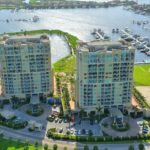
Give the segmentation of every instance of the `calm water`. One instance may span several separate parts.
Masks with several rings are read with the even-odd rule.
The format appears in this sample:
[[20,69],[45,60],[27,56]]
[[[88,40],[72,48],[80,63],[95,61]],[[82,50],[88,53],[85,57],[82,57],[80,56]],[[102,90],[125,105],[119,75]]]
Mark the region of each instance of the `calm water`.
[[63,58],[69,54],[70,52],[68,45],[65,39],[63,38],[65,37],[56,36],[58,35],[52,35],[54,36],[50,36],[51,45],[51,49],[52,63],[56,62],[57,61],[61,58]]
[[[105,33],[111,35],[112,28],[116,28],[123,29],[127,27],[133,31],[135,33],[137,33],[147,37],[150,37],[150,31],[146,31],[140,26],[139,26],[132,24],[133,20],[149,20],[150,22],[150,16],[143,16],[139,14],[135,14],[132,12],[124,10],[123,7],[116,7],[112,8],[108,8],[90,9],[70,9],[48,10],[21,10],[18,12],[13,13],[9,10],[1,10],[0,13],[0,33],[9,32],[13,32],[20,31],[21,29],[25,30],[46,29],[59,29],[70,33],[77,36],[82,40],[87,41],[93,40],[93,36],[89,33],[95,28],[100,28],[105,31]],[[62,49],[60,54],[56,53],[55,48],[52,48],[52,50],[53,62],[62,56],[61,54],[67,55],[68,53],[69,52],[65,53],[65,48]],[[31,19],[34,15],[38,15],[40,19],[40,21],[36,23],[30,21],[26,22],[22,22],[14,21],[17,19]],[[140,62],[144,60],[145,59],[149,59],[150,57],[148,57],[144,54],[137,52],[136,55],[136,62]],[[60,41],[56,38],[50,43],[54,43],[53,46],[56,45],[54,44],[59,45],[58,49],[60,49],[60,44],[59,46]],[[8,23],[6,23],[6,19],[8,19],[11,21]],[[150,24],[146,27],[150,28]],[[114,39],[117,37],[113,36],[112,38]]]

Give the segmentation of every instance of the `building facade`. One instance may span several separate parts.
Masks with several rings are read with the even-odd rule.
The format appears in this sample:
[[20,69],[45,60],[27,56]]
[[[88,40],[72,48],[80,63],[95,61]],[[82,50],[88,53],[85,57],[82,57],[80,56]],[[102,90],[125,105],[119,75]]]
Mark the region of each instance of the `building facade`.
[[5,36],[0,39],[0,58],[1,70],[0,75],[1,73],[2,92],[4,96],[11,96],[15,95],[15,96],[24,98],[25,97],[30,97],[33,95],[44,95],[48,94],[53,91],[52,84],[51,59],[50,46],[50,41],[47,35],[40,35],[36,36]]
[[124,108],[124,106],[128,106],[131,102],[132,92],[133,74],[134,56],[135,51],[132,47],[128,47],[118,42],[100,41],[87,42],[89,43],[79,42],[77,50],[77,78],[76,93],[77,105],[87,111],[95,111],[97,107],[108,108],[114,107],[119,108]]

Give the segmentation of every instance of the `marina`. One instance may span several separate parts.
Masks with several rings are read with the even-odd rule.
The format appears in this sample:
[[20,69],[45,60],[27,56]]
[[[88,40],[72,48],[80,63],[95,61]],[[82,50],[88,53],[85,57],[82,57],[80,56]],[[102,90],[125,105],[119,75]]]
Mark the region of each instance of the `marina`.
[[150,39],[145,37],[141,37],[140,35],[134,34],[131,32],[126,28],[125,30],[121,30],[121,35],[123,39],[129,42],[130,40],[130,42],[135,48],[141,52],[143,52],[148,56],[150,56]]
[[[25,9],[20,9],[19,11],[5,10],[1,10],[0,13],[0,32],[1,34],[5,32],[17,32],[31,30],[46,29],[50,30],[54,29],[58,29],[69,33],[76,36],[80,39],[84,41],[89,41],[94,40],[97,38],[91,33],[95,29],[97,30],[97,34],[100,35],[100,33],[98,33],[98,29],[101,29],[104,33],[105,31],[105,35],[109,36],[111,40],[117,40],[121,37],[120,36],[117,32],[117,27],[119,31],[123,30],[127,26],[132,32],[142,36],[143,37],[150,37],[150,33],[149,30],[150,26],[149,24],[142,25],[133,24],[133,20],[138,21],[150,21],[148,14],[144,16],[140,14],[136,14],[133,12],[124,10],[122,6],[117,7],[90,9],[59,9],[61,10],[53,9],[38,9],[40,10],[32,9],[33,10]],[[143,62],[150,59],[148,55],[146,55],[143,51],[141,54],[140,49],[136,51],[135,61],[136,63]],[[35,22],[33,22],[33,18],[34,16],[38,16],[39,20]],[[114,28],[115,33],[111,33]],[[51,53],[55,53],[54,48]],[[21,19],[21,21],[17,20]],[[5,21],[8,20],[9,22]]]

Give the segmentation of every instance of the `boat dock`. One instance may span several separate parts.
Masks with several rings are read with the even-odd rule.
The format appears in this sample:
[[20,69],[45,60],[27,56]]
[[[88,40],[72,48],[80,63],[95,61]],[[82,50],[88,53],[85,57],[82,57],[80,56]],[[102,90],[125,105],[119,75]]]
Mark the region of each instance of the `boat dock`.
[[132,42],[131,43],[136,49],[140,49],[142,53],[143,52],[146,53],[147,56],[150,56],[150,46],[147,46],[149,42],[149,40],[145,38],[145,39],[144,41],[144,37],[142,42],[141,40],[139,39],[143,37],[138,36],[139,37],[134,37],[134,35],[132,35],[132,33],[126,29],[127,30],[121,30],[121,34],[125,35],[127,37],[123,39],[126,39],[124,40],[131,39]]
[[94,29],[94,31],[90,33],[94,36],[95,39],[100,40],[110,40],[110,37],[104,33],[104,31],[100,29]]

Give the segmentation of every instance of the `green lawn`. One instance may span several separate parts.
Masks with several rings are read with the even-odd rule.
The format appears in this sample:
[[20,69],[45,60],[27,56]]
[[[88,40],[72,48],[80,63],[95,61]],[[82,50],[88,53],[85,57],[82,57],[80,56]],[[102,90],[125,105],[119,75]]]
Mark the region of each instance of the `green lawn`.
[[134,79],[135,85],[137,85],[150,86],[150,64],[146,64],[142,65],[135,65],[134,70]]
[[64,72],[69,74],[72,73],[74,74],[76,70],[76,56],[70,55],[58,61],[54,64],[54,71],[57,72]]
[[[6,139],[0,138],[0,150],[24,150],[24,148],[25,144],[18,141],[14,141],[10,139]],[[33,146],[29,146],[29,150],[35,150],[35,147]],[[37,150],[42,150],[42,148],[38,148]]]

